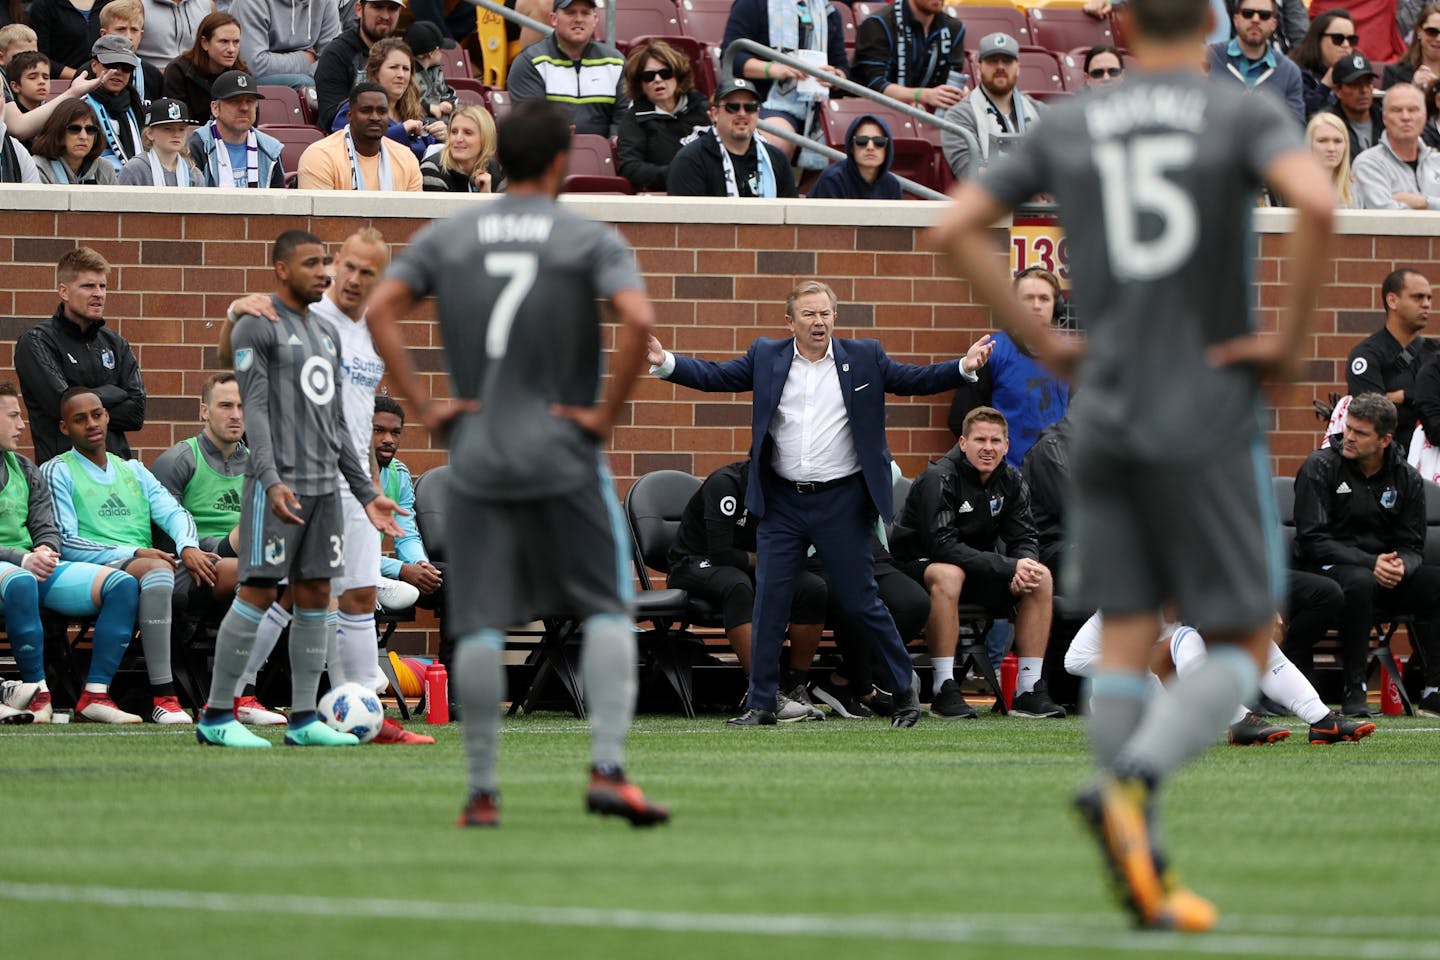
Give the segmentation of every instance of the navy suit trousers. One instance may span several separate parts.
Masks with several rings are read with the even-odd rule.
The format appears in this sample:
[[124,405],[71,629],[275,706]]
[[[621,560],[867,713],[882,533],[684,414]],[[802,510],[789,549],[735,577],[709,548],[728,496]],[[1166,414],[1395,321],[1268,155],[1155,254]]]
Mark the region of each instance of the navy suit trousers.
[[804,494],[769,470],[761,470],[766,510],[757,527],[756,589],[752,633],[752,663],[748,707],[774,710],[780,671],[780,655],[788,625],[796,579],[804,570],[808,548],[813,544],[829,578],[831,591],[843,610],[878,651],[890,673],[891,690],[899,701],[912,684],[912,663],[889,612],[878,595],[871,544],[876,514],[862,476],[858,473],[835,486]]

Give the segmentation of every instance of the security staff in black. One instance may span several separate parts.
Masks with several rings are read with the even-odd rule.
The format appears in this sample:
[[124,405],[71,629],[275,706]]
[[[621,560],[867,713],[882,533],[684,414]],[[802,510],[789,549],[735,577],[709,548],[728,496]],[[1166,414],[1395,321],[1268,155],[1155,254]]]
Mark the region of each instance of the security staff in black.
[[1382,283],[1382,301],[1386,309],[1385,326],[1369,336],[1349,353],[1346,373],[1347,391],[1352,397],[1367,392],[1382,393],[1396,405],[1398,417],[1394,440],[1403,452],[1408,449],[1418,416],[1415,404],[1417,376],[1425,361],[1440,352],[1440,342],[1420,335],[1427,324],[1432,298],[1431,283],[1415,270],[1401,268],[1388,275]]
[[1364,716],[1369,638],[1377,613],[1412,613],[1419,624],[1417,651],[1423,662],[1423,680],[1418,707],[1440,713],[1440,566],[1422,563],[1426,533],[1425,494],[1419,473],[1407,465],[1393,437],[1396,419],[1393,404],[1381,394],[1365,393],[1352,399],[1344,433],[1331,436],[1329,445],[1309,455],[1297,474],[1295,487],[1296,561],[1302,568],[1326,575],[1341,585],[1345,600],[1338,627],[1344,676],[1342,713]]
[[[750,460],[744,460],[721,467],[711,474],[687,504],[669,557],[671,566],[667,583],[719,608],[727,637],[748,677],[750,670],[751,625],[753,614],[757,519],[745,507]],[[806,683],[810,661],[819,642],[826,616],[827,587],[814,571],[805,571],[797,577],[790,624],[791,657],[789,673],[781,679],[780,694],[809,707]],[[808,710],[794,710],[797,719],[816,718]],[[782,703],[776,717],[786,719],[787,708]]]
[[1021,473],[1029,488],[1032,518],[1038,538],[1039,558],[1054,574],[1058,576],[1063,538],[1062,520],[1070,471],[1069,454],[1070,420],[1066,417],[1047,427],[1024,457]]

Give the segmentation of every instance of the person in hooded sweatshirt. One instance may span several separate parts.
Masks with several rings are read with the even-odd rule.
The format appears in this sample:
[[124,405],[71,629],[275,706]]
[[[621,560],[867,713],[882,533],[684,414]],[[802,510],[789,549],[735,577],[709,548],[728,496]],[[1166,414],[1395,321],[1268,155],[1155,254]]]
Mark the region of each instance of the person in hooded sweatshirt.
[[809,193],[809,198],[903,200],[900,182],[889,170],[893,159],[893,141],[887,124],[878,116],[864,115],[853,121],[846,135],[847,159],[832,164],[824,170]]
[[242,28],[240,53],[250,65],[258,83],[288,86],[298,89],[313,88],[317,62],[324,48],[340,34],[338,6],[331,0],[234,0],[229,12],[237,18]]

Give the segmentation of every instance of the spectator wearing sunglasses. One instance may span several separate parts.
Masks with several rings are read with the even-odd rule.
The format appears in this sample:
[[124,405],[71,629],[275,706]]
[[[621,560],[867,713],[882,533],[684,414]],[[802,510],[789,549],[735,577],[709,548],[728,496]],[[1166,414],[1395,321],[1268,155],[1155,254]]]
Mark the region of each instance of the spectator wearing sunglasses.
[[102,154],[117,174],[126,162],[143,151],[141,132],[143,128],[144,103],[132,82],[134,72],[140,68],[140,61],[129,38],[116,34],[100,36],[95,43],[88,73],[101,78],[101,83],[87,98],[98,118],[101,132]]
[[[1401,33],[1409,33],[1413,24],[1420,22],[1414,14],[1415,6],[1408,6],[1411,0],[1338,0],[1311,0],[1310,16],[1317,19],[1321,14],[1340,7],[1348,9],[1355,26],[1355,32],[1360,38],[1357,49],[1373,62],[1394,62],[1403,56],[1406,49]],[[1409,7],[1409,13],[1402,13],[1402,8]]]
[[823,171],[808,196],[812,198],[902,200],[903,196],[899,180],[888,171],[893,160],[893,141],[888,126],[878,116],[864,115],[853,121],[847,133],[847,159],[832,164]]
[[1259,90],[1281,99],[1301,126],[1306,122],[1302,82],[1299,66],[1277,53],[1271,42],[1278,25],[1278,7],[1275,0],[1239,0],[1232,18],[1234,35],[1230,41],[1211,44],[1208,49],[1211,79],[1220,82],[1238,82],[1252,90]]
[[1378,143],[1384,130],[1383,107],[1374,95],[1375,77],[1372,65],[1362,54],[1357,52],[1338,60],[1331,69],[1335,90],[1336,102],[1325,111],[1337,115],[1345,123],[1349,138],[1350,159],[1352,163],[1362,152]]
[[778,148],[755,136],[760,104],[759,92],[751,81],[737,77],[722,83],[716,91],[710,112],[713,128],[700,131],[687,140],[671,162],[667,175],[666,189],[671,196],[707,196],[745,198],[797,197],[797,191],[786,155]]
[[651,40],[631,50],[623,73],[631,105],[620,117],[617,149],[618,171],[638,190],[665,191],[669,165],[680,149],[685,138],[710,125],[708,105],[703,94],[694,88],[691,66],[687,57],[663,41]]
[[1083,62],[1084,84],[1086,88],[1109,86],[1121,82],[1124,75],[1124,64],[1120,52],[1115,46],[1108,44],[1102,44],[1091,47],[1086,53]]
[[1422,8],[1415,22],[1414,35],[1407,52],[1396,62],[1385,66],[1383,87],[1388,88],[1394,84],[1404,82],[1412,83],[1428,95],[1432,91],[1440,77],[1440,3],[1430,2]]
[[1332,70],[1337,62],[1358,52],[1358,40],[1353,19],[1347,10],[1338,8],[1318,15],[1312,22],[1304,37],[1291,53],[1291,58],[1301,71],[1303,97],[1307,118],[1336,105],[1335,86]]
[[41,181],[54,184],[114,184],[118,183],[116,171],[103,157],[103,139],[96,114],[86,101],[66,98],[50,115],[41,131],[33,141],[31,150]]

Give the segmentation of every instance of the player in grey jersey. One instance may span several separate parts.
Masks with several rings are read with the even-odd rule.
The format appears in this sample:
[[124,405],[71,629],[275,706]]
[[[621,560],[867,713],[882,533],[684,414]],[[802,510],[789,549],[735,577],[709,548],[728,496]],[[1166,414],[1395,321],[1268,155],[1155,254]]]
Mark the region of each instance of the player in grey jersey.
[[[1080,359],[1080,348],[1025,316],[994,260],[987,227],[1037,193],[1053,194],[1070,243],[1074,298],[1088,325],[1072,414],[1075,551],[1065,589],[1104,612],[1102,664],[1092,683],[1091,739],[1100,774],[1075,797],[1077,808],[1099,841],[1129,908],[1142,926],[1205,931],[1217,920],[1214,906],[1181,886],[1153,841],[1152,798],[1157,784],[1216,739],[1241,701],[1254,693],[1282,583],[1284,564],[1260,418],[1260,376],[1294,367],[1326,267],[1334,201],[1326,177],[1305,150],[1292,119],[1267,99],[1204,80],[1200,73],[1209,14],[1207,0],[1133,0],[1126,8],[1137,67],[1123,84],[1079,97],[1047,114],[1045,137],[1027,139],[981,178],[961,186],[934,236],[1001,322],[1058,367]],[[1255,334],[1249,309],[1250,215],[1262,183],[1291,200],[1299,215],[1288,244],[1290,284],[1276,337]],[[1201,626],[1213,647],[1208,662],[1147,704],[1146,655],[1158,636],[1160,608],[1173,601],[1182,620]]]
[[[371,299],[368,315],[372,338],[401,396],[417,403],[432,431],[449,427],[452,467],[447,522],[463,535],[452,545],[448,580],[465,586],[447,595],[447,617],[457,638],[455,673],[470,774],[470,796],[459,817],[460,826],[496,826],[499,820],[495,758],[504,688],[504,628],[543,615],[574,615],[583,619],[582,677],[592,733],[592,771],[586,802],[590,811],[624,817],[637,827],[663,822],[670,816],[625,779],[622,761],[635,698],[635,650],[623,524],[601,449],[639,374],[653,317],[632,252],[613,230],[570,213],[554,203],[569,164],[569,120],[552,105],[540,101],[518,105],[499,126],[500,159],[509,175],[508,193],[493,203],[476,205],[417,234]],[[431,403],[414,374],[396,323],[420,298],[434,294],[455,402]],[[609,384],[599,403],[601,317],[596,300],[609,301],[619,322]]]
[[326,285],[325,250],[319,239],[304,231],[288,231],[275,240],[273,260],[280,287],[272,299],[278,323],[253,314],[240,317],[232,334],[235,370],[242,389],[251,453],[242,495],[239,546],[241,588],[217,635],[214,669],[207,707],[196,734],[200,744],[233,747],[270,747],[270,742],[248,731],[233,716],[235,687],[247,663],[263,613],[275,599],[277,582],[289,576],[295,603],[290,642],[292,698],[285,744],[303,746],[353,745],[356,737],[329,729],[316,715],[317,684],[325,662],[330,579],[344,570],[345,544],[337,481],[337,468],[377,529],[400,533],[391,515],[397,504],[377,493],[346,433],[343,410],[336,394],[340,365],[335,331],[327,321],[308,313],[307,306],[319,299]]

